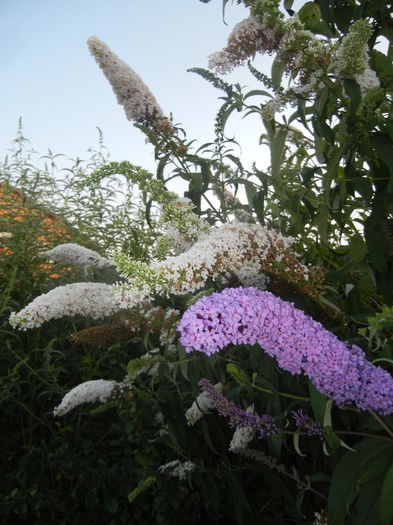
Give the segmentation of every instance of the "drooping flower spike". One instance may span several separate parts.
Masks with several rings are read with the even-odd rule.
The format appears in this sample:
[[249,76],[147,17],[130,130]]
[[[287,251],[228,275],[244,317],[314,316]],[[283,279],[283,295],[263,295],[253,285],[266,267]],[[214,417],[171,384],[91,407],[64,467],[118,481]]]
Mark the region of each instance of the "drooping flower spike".
[[29,304],[17,313],[12,312],[10,318],[10,323],[14,328],[18,328],[24,330],[38,327],[49,320],[61,318],[67,316],[75,316],[80,315],[86,317],[90,317],[97,320],[111,315],[119,310],[118,306],[113,299],[113,286],[108,284],[91,282],[79,282],[57,287],[45,294],[38,296]]
[[128,279],[128,283],[117,286],[98,283],[76,283],[56,288],[47,293],[36,298],[21,311],[11,314],[10,321],[13,327],[24,329],[37,327],[50,320],[68,316],[80,315],[100,319],[122,310],[130,310],[155,295],[183,295],[195,292],[203,288],[209,279],[213,280],[228,272],[237,272],[244,284],[251,284],[266,272],[276,279],[282,279],[315,300],[321,292],[324,275],[320,268],[303,265],[291,247],[294,240],[259,225],[234,222],[222,225],[197,241],[189,250],[174,257],[150,264],[133,260],[121,253],[115,258],[118,268]]
[[199,383],[204,394],[206,394],[211,407],[215,409],[219,415],[228,418],[230,427],[236,429],[244,428],[249,432],[252,430],[256,431],[259,439],[271,436],[278,433],[279,429],[270,415],[265,414],[261,416],[254,414],[252,410],[245,410],[237,406],[234,402],[229,400],[206,378],[202,378]]
[[200,299],[185,312],[177,328],[181,335],[180,340],[188,352],[195,350],[211,355],[230,344],[239,345],[250,345],[259,344],[266,353],[277,360],[278,366],[294,375],[303,374],[310,379],[317,389],[323,394],[334,399],[339,406],[353,403],[362,410],[374,410],[386,415],[393,413],[393,377],[386,371],[368,361],[364,353],[359,347],[340,341],[337,337],[292,304],[281,299],[268,292],[263,292],[253,288],[231,288]]
[[113,262],[94,251],[83,246],[81,246],[75,243],[63,243],[47,251],[42,254],[58,263],[63,263],[65,264],[70,263],[82,267],[86,272],[89,267],[101,268],[113,266]]

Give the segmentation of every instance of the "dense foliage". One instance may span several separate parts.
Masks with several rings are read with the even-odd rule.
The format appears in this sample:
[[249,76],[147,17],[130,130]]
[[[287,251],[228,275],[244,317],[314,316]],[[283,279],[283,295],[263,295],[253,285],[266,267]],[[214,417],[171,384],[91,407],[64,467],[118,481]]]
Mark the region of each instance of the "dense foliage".
[[[392,187],[392,95],[393,87],[391,3],[340,0],[305,2],[295,14],[292,1],[236,0],[250,9],[250,17],[233,28],[225,48],[209,57],[209,70],[193,69],[223,93],[223,105],[216,117],[216,139],[194,151],[193,141],[165,115],[141,78],[96,37],[88,39],[89,49],[112,86],[125,113],[155,146],[157,177],[128,162],[112,163],[93,155],[93,165],[76,163],[69,171],[71,183],[63,186],[61,176],[50,185],[51,214],[61,217],[72,242],[100,252],[101,256],[77,247],[59,248],[56,280],[42,270],[42,246],[37,243],[43,222],[34,212],[13,224],[0,222],[7,262],[1,275],[4,301],[1,334],[6,350],[2,384],[5,477],[2,483],[3,522],[70,523],[201,523],[392,524],[393,462],[392,315]],[[271,149],[270,169],[245,169],[234,151],[235,141],[225,136],[225,125],[233,112],[259,115],[264,128],[259,141]],[[7,182],[29,198],[24,205],[48,215],[47,202],[35,188],[47,171],[31,171],[17,152],[15,162],[2,167]],[[263,87],[249,91],[225,81],[225,74],[244,64]],[[258,71],[251,59],[260,54],[274,55],[270,78]],[[168,182],[179,177],[189,184],[182,199],[167,188]],[[122,206],[110,205],[118,191],[126,191]],[[112,256],[120,276],[103,258]]]

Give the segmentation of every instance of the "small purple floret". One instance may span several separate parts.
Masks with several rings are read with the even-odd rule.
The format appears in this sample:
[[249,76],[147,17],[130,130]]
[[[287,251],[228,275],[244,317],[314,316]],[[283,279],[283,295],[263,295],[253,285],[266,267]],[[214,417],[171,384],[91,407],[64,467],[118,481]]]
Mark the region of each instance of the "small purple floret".
[[316,436],[323,439],[323,430],[321,424],[317,421],[313,422],[308,415],[304,413],[302,409],[300,409],[292,413],[294,418],[296,427],[299,429],[303,429],[307,430],[307,433],[309,437]]
[[307,426],[310,420],[309,416],[308,415],[304,413],[302,409],[297,410],[299,411],[293,412],[293,417],[295,421],[295,424],[297,428],[303,428]]
[[339,406],[353,402],[362,410],[374,410],[386,415],[393,413],[393,378],[388,372],[368,361],[363,351],[355,345],[351,346],[343,342],[317,322],[289,303],[268,292],[263,292],[254,288],[230,288],[200,299],[185,312],[177,328],[181,335],[180,340],[187,352],[196,350],[210,355],[222,349],[229,344],[259,344],[268,355],[276,359],[279,367],[294,375],[302,373],[309,378],[319,391],[329,397],[333,397]]

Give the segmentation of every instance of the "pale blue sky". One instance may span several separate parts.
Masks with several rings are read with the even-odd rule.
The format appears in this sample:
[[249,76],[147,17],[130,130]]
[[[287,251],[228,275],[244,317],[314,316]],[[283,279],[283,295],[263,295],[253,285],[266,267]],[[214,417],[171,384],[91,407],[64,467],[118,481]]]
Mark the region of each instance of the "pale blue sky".
[[[0,0],[0,58],[2,77],[0,88],[0,157],[3,158],[16,132],[18,119],[22,115],[25,134],[35,149],[44,154],[48,148],[73,158],[86,156],[86,149],[97,142],[96,125],[102,129],[105,143],[114,160],[127,159],[154,171],[152,147],[146,144],[144,136],[127,121],[122,108],[118,104],[108,82],[90,55],[85,41],[93,34],[103,40],[144,79],[158,100],[165,113],[173,112],[175,122],[182,122],[190,138],[197,138],[201,143],[213,139],[213,125],[215,112],[219,106],[217,98],[221,94],[197,75],[185,72],[190,67],[207,67],[207,58],[209,54],[224,47],[229,33],[234,24],[248,15],[242,6],[227,4],[226,15],[228,27],[222,21],[222,0],[213,0],[208,4],[192,0]],[[243,137],[244,155],[247,163],[253,159],[266,165],[266,159],[261,158],[264,154],[258,144],[258,134],[264,130],[255,117],[242,123],[237,118],[230,122],[228,132],[239,128],[239,138]],[[255,87],[254,80],[244,67],[229,77],[245,85]],[[264,58],[259,58],[258,67],[262,67]]]

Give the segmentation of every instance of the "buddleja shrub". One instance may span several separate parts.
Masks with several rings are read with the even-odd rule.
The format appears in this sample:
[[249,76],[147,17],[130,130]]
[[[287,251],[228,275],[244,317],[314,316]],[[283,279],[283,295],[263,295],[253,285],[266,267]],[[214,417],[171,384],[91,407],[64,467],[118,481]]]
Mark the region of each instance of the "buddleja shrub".
[[[100,323],[74,333],[74,340],[96,349],[126,340],[131,358],[122,373],[102,376],[77,384],[54,406],[54,416],[64,422],[88,403],[103,402],[102,411],[116,406],[133,448],[129,466],[137,474],[129,491],[119,491],[110,504],[116,520],[123,519],[125,508],[135,522],[288,523],[392,523],[393,377],[385,367],[392,364],[387,322],[373,315],[380,304],[390,301],[390,256],[388,252],[388,179],[379,172],[389,168],[378,144],[389,139],[389,84],[377,62],[385,60],[372,50],[379,33],[390,38],[385,5],[374,9],[368,4],[306,3],[296,17],[287,1],[283,12],[276,1],[242,1],[252,16],[235,27],[224,50],[211,56],[210,66],[217,73],[198,71],[227,95],[217,119],[217,140],[195,151],[182,133],[166,116],[140,77],[96,37],[89,39],[89,47],[125,109],[127,118],[135,123],[155,146],[158,162],[157,179],[126,162],[113,163],[96,171],[93,180],[119,174],[139,186],[148,212],[156,202],[162,211],[149,260],[119,252],[113,257],[125,281],[121,284],[75,283],[40,296],[10,318],[12,326],[26,331],[65,316],[88,316]],[[266,173],[245,171],[231,149],[235,142],[225,139],[224,123],[234,109],[261,113],[271,151],[271,167]],[[244,94],[239,86],[226,83],[221,76],[259,52],[275,54],[271,79],[248,67],[263,84],[265,89]],[[378,254],[367,232],[377,212],[384,214],[378,234],[385,241]],[[164,187],[168,179],[179,176],[189,182],[186,198],[179,198]],[[276,117],[284,107],[296,105],[298,111],[284,120]],[[248,201],[244,204],[231,192],[244,184]],[[385,340],[376,348],[371,344],[375,335]],[[369,134],[376,139],[374,147],[366,144]],[[263,101],[248,105],[254,95]],[[368,106],[375,93],[379,103]],[[365,237],[355,224],[365,225]]]
[[[256,523],[264,516],[273,523],[290,517],[300,523],[326,507],[333,468],[346,449],[354,451],[360,436],[371,435],[370,450],[388,460],[393,454],[391,439],[378,432],[372,421],[390,431],[379,414],[388,416],[393,410],[391,394],[392,376],[371,363],[360,348],[343,342],[297,308],[263,289],[269,276],[280,287],[282,297],[293,297],[305,310],[316,304],[323,289],[323,275],[315,268],[303,265],[291,248],[292,241],[273,231],[256,224],[236,222],[206,231],[201,221],[196,242],[179,254],[149,265],[121,256],[116,257],[119,268],[128,280],[123,284],[77,283],[52,290],[10,317],[13,326],[25,329],[38,327],[52,319],[70,315],[106,319],[106,323],[74,333],[73,339],[94,347],[106,347],[122,338],[136,343],[140,355],[130,360],[123,381],[112,377],[90,380],[74,387],[54,409],[54,416],[69,418],[68,413],[86,403],[99,401],[117,406],[135,452],[131,464],[138,473],[138,480],[126,497],[143,521],[145,503],[156,521],[184,520],[184,513],[190,512],[197,520],[206,519]],[[195,227],[189,203],[168,193],[169,206],[176,208],[179,219],[176,248]],[[334,492],[331,519],[346,512],[347,499],[342,499],[336,510]],[[182,488],[172,499],[166,491],[180,484]],[[378,476],[387,474],[389,464],[382,461]],[[118,507],[124,506],[126,495],[118,494]],[[258,287],[241,288],[239,284],[248,285],[251,278]],[[334,401],[338,407],[333,425],[332,412]],[[198,357],[194,349],[208,355]],[[176,330],[182,335],[177,343]]]

